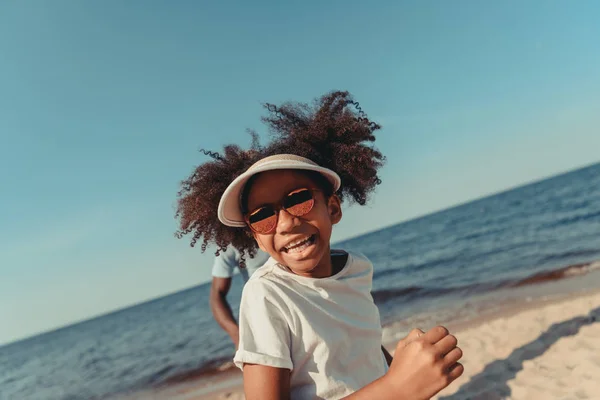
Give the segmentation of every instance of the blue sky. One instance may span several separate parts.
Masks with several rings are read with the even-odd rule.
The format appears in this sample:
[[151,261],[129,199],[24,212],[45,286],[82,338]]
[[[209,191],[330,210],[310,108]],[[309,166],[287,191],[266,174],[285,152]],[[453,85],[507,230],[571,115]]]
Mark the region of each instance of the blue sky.
[[410,2],[307,1],[303,2],[175,2],[109,1],[1,2],[0,7],[0,253],[0,343],[6,342],[194,285],[209,279],[212,258],[172,237],[177,225],[172,213],[178,184],[204,158],[196,151],[201,147],[219,150],[225,143],[249,144],[246,127],[264,132],[259,120],[262,102],[307,101],[332,89],[350,90],[370,116],[384,124],[376,142],[388,157],[382,184],[369,207],[349,207],[333,239],[338,240],[600,160],[600,24],[600,3],[592,1]]

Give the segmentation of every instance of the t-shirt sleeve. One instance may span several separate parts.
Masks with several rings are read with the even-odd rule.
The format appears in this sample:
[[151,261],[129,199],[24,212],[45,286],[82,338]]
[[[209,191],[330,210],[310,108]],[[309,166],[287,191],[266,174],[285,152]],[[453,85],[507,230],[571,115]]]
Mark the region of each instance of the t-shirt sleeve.
[[244,364],[256,364],[292,370],[293,366],[291,358],[291,341],[290,328],[285,315],[286,308],[277,304],[278,296],[262,282],[250,280],[244,288],[240,308],[239,328],[240,336],[239,348],[235,355],[234,364],[242,370]]
[[229,278],[233,276],[236,267],[238,266],[239,262],[236,258],[234,252],[228,249],[224,252],[222,252],[215,258],[212,270],[212,276],[222,278]]

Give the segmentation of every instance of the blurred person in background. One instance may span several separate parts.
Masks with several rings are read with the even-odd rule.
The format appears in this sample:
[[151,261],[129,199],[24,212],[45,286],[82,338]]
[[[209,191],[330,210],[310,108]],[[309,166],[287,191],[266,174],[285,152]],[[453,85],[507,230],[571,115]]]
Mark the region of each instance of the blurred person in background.
[[270,256],[259,249],[253,258],[245,256],[245,267],[239,251],[230,245],[215,258],[212,270],[212,282],[210,294],[210,306],[214,318],[221,327],[230,337],[237,350],[239,341],[239,328],[227,298],[231,285],[232,279],[237,269],[242,277],[245,284],[253,273],[265,263]]

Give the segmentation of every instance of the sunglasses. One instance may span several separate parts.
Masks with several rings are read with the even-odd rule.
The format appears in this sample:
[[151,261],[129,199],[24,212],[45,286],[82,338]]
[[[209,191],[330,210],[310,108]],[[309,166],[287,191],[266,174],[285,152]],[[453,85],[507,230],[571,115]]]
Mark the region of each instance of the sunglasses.
[[259,234],[267,234],[272,232],[276,227],[278,222],[279,212],[282,209],[291,215],[297,217],[301,217],[307,214],[313,209],[315,201],[314,192],[319,191],[318,189],[301,188],[293,191],[288,194],[276,205],[265,205],[250,212],[245,215],[246,222],[252,231]]

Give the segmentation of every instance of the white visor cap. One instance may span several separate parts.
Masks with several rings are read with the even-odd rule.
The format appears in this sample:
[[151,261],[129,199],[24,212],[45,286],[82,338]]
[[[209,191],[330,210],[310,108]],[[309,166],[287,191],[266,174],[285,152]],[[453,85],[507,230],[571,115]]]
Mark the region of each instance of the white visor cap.
[[331,170],[320,166],[314,162],[306,158],[290,154],[281,154],[264,158],[255,163],[246,171],[235,179],[227,188],[221,197],[218,208],[218,218],[224,225],[232,227],[242,227],[247,226],[242,212],[241,199],[241,194],[246,184],[251,177],[259,173],[272,170],[281,170],[283,169],[315,171],[321,174],[332,184],[334,192],[337,192],[341,184],[341,180],[338,174]]

